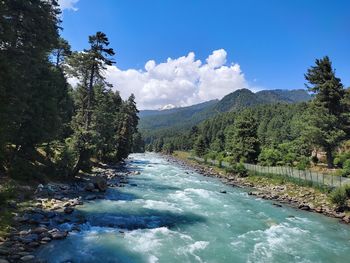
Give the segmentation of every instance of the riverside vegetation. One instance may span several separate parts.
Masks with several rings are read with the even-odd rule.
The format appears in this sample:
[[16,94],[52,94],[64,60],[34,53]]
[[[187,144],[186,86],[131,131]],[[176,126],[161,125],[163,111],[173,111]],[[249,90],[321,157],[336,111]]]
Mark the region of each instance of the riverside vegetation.
[[[88,37],[88,48],[81,52],[72,52],[69,43],[60,37],[60,11],[57,1],[30,0],[26,1],[16,0],[5,0],[0,2],[0,165],[0,234],[4,235],[13,230],[10,226],[13,221],[13,212],[26,209],[27,205],[39,183],[44,185],[50,181],[70,181],[84,173],[90,173],[94,164],[122,161],[132,151],[143,151],[143,142],[137,130],[138,120],[138,112],[133,93],[125,102],[120,96],[118,91],[113,91],[111,86],[106,80],[103,73],[107,66],[113,64],[114,51],[109,46],[108,37],[101,31]],[[78,86],[73,89],[68,82],[67,78],[74,78]]]

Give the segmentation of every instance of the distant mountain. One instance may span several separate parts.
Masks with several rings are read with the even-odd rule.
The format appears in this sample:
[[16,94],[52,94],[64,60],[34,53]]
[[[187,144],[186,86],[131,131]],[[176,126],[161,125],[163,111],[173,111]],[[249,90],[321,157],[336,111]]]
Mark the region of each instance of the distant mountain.
[[218,103],[215,108],[217,110],[223,112],[232,111],[244,108],[262,104],[281,103],[294,103],[306,101],[310,100],[312,97],[308,94],[306,90],[298,89],[300,90],[265,90],[254,93],[247,89],[240,89],[229,94],[222,98]]
[[208,117],[207,113],[210,114],[215,106],[218,102],[218,100],[212,100],[206,102],[186,107],[175,108],[171,109],[159,110],[141,110],[139,113],[140,120],[139,129],[155,129],[159,128],[168,127],[179,124],[183,125],[190,121],[200,122]]
[[196,124],[221,112],[225,112],[238,110],[262,104],[285,103],[294,103],[307,101],[311,99],[311,97],[306,90],[299,89],[297,90],[264,90],[254,93],[247,89],[239,89],[227,95],[220,100],[214,100],[186,107],[161,110],[142,110],[139,114],[140,119],[139,128],[142,131],[152,132],[161,129],[172,129],[176,130],[184,128],[188,128]]

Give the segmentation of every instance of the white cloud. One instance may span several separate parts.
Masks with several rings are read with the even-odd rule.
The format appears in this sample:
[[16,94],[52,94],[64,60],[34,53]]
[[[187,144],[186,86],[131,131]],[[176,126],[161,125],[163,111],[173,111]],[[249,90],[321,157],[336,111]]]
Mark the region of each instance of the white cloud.
[[75,4],[80,0],[58,0],[58,4],[60,5],[61,10],[69,9],[70,10],[76,11],[78,10],[75,6]]
[[224,65],[226,62],[227,53],[224,49],[214,50],[213,52],[206,60],[209,67],[214,68],[220,67]]
[[130,69],[126,70],[122,70],[115,66],[108,66],[105,74],[107,81],[114,85],[114,89],[119,90],[122,97],[126,99],[131,93],[135,94],[137,103],[139,109],[157,109],[171,105],[172,107],[187,106],[213,99],[219,99],[228,94],[238,89],[247,88],[251,88],[245,78],[240,68],[239,64],[233,64],[227,65],[226,60],[227,54],[225,50],[221,49],[213,52],[206,60],[204,64],[199,60],[195,60],[195,54],[191,52],[184,56],[174,59],[168,58],[166,62],[156,64],[155,60],[150,60],[146,63],[143,70]]

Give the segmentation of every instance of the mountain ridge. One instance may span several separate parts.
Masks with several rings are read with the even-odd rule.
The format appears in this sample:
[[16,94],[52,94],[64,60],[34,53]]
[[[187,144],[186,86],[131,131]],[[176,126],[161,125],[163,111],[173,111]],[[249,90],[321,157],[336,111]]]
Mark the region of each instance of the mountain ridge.
[[212,100],[197,104],[185,107],[181,107],[163,110],[141,110],[139,114],[140,119],[139,128],[142,131],[150,131],[167,128],[174,128],[174,129],[190,127],[206,119],[214,116],[219,113],[239,110],[245,108],[263,104],[284,103],[295,103],[308,101],[312,98],[307,91],[302,89],[288,90],[277,89],[273,90],[262,90],[255,93],[248,89],[240,89],[226,95],[220,100]]

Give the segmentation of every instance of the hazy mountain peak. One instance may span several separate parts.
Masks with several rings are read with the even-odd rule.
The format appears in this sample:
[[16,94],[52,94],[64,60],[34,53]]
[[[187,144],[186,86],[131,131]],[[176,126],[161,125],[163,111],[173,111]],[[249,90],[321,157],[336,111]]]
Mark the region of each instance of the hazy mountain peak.
[[165,105],[158,110],[167,110],[176,108],[178,107],[172,104],[168,104],[166,105]]

